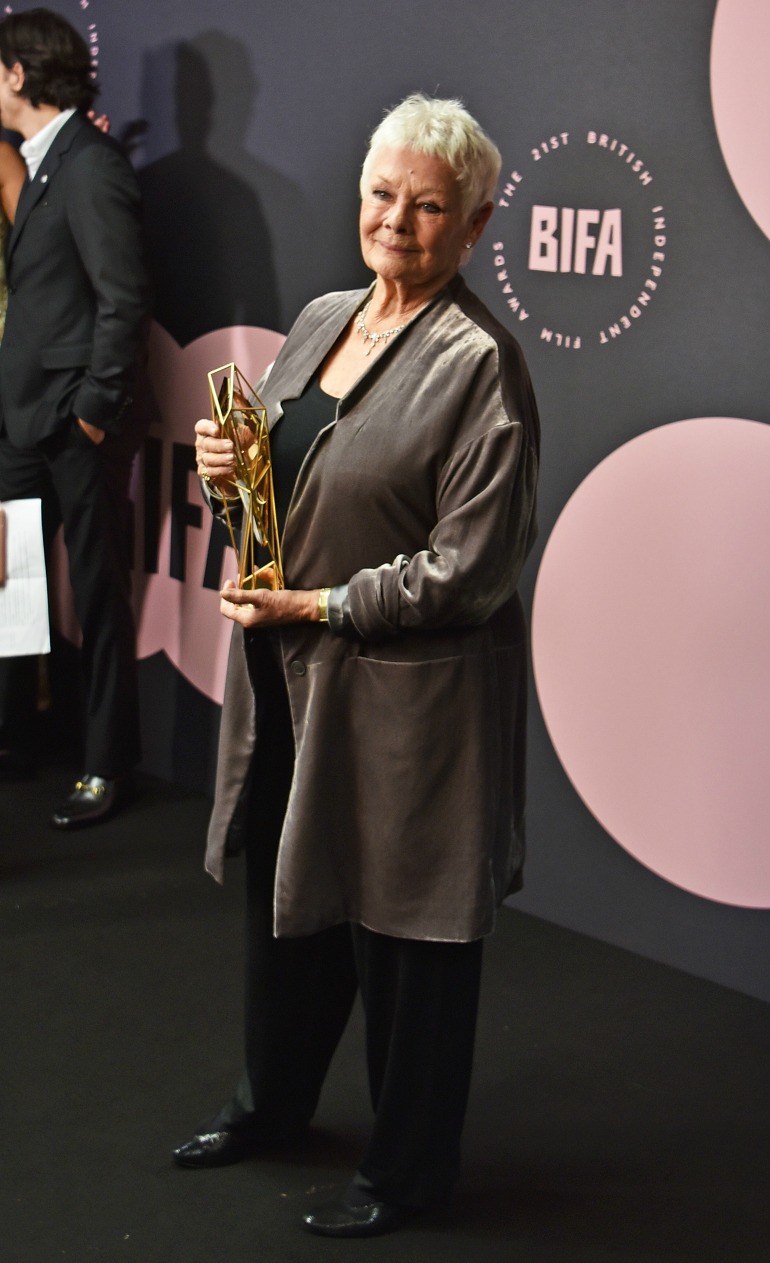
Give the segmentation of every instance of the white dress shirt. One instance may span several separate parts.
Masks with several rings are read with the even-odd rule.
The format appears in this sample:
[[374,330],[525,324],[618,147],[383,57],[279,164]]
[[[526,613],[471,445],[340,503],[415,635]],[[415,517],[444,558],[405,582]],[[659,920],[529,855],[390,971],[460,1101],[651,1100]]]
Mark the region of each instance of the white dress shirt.
[[20,152],[26,163],[30,181],[34,179],[49,149],[59,132],[76,111],[73,107],[59,113],[35,135],[21,144]]

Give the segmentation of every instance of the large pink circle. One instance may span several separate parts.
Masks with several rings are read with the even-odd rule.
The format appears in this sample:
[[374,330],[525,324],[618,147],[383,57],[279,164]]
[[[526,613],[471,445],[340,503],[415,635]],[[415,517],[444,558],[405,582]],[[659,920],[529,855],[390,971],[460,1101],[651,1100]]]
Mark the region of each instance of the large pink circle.
[[610,455],[585,479],[565,507],[548,542],[537,579],[533,616],[533,656],[537,689],[547,728],[564,769],[586,805],[614,839],[652,871],[686,890],[725,903],[749,907],[770,907],[770,425],[727,418],[703,418],[673,423],[644,434]]
[[[187,499],[193,522],[184,526],[186,569],[184,582],[171,575],[171,498],[174,451],[186,449],[193,464],[194,424],[199,417],[211,415],[207,372],[234,360],[250,383],[256,383],[285,340],[279,332],[248,326],[235,326],[208,332],[182,348],[159,324],[152,324],[150,340],[150,372],[162,419],[149,435],[160,447],[160,499],[156,507],[161,523],[156,572],[143,573],[144,493],[141,476],[137,476],[136,501],[135,563],[132,588],[137,631],[137,657],[142,659],[162,651],[190,683],[216,703],[222,703],[232,624],[219,613],[219,589],[203,586],[212,527],[211,515],[204,508],[197,476],[192,467],[187,478]],[[51,616],[60,633],[78,645],[82,639],[74,609],[74,598],[67,577],[66,554],[61,533],[55,543],[51,576]],[[219,583],[238,574],[236,556],[228,546],[225,553]]]
[[767,72],[770,55],[770,5],[767,0],[718,0],[714,21],[711,52],[711,94],[715,124],[725,162],[742,201],[766,236],[770,238],[770,79]]

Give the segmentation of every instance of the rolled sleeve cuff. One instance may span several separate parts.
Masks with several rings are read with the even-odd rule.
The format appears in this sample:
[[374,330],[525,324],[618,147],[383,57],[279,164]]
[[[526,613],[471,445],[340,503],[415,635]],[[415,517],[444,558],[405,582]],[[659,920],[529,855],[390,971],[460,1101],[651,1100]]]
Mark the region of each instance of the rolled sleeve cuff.
[[331,588],[329,593],[327,607],[328,626],[335,635],[351,637],[357,636],[357,632],[350,613],[349,590],[349,584],[341,584]]

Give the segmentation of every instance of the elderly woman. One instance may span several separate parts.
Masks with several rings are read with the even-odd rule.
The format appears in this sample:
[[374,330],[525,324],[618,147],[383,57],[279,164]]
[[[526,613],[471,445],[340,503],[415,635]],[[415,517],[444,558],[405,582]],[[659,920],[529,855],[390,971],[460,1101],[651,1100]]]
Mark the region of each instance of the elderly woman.
[[[357,1172],[344,1194],[303,1217],[308,1231],[331,1236],[369,1236],[396,1228],[410,1211],[446,1201],[458,1176],[460,1138],[470,1079],[483,939],[492,929],[498,904],[520,881],[522,857],[526,634],[516,586],[533,537],[539,425],[530,382],[519,345],[468,289],[457,272],[489,220],[501,156],[461,103],[413,96],[389,113],[374,133],[361,176],[360,239],[364,260],[376,277],[369,290],[326,294],[303,310],[259,392],[268,410],[285,575],[285,591],[224,589],[221,611],[235,622],[206,867],[221,881],[224,852],[244,846],[247,874],[246,1071],[234,1099],[174,1157],[186,1168],[225,1165],[303,1135],[314,1112],[327,1069],[359,987],[365,1012],[374,1128]],[[233,470],[231,447],[209,420],[196,424],[198,470],[217,496]]]

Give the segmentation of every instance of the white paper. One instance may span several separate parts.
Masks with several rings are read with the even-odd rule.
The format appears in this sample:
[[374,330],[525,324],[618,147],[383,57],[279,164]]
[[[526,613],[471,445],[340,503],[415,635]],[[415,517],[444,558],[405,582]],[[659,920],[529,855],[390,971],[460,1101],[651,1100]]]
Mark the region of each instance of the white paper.
[[4,501],[2,507],[6,516],[6,582],[0,589],[0,656],[7,657],[50,653],[50,645],[47,588],[40,499]]

